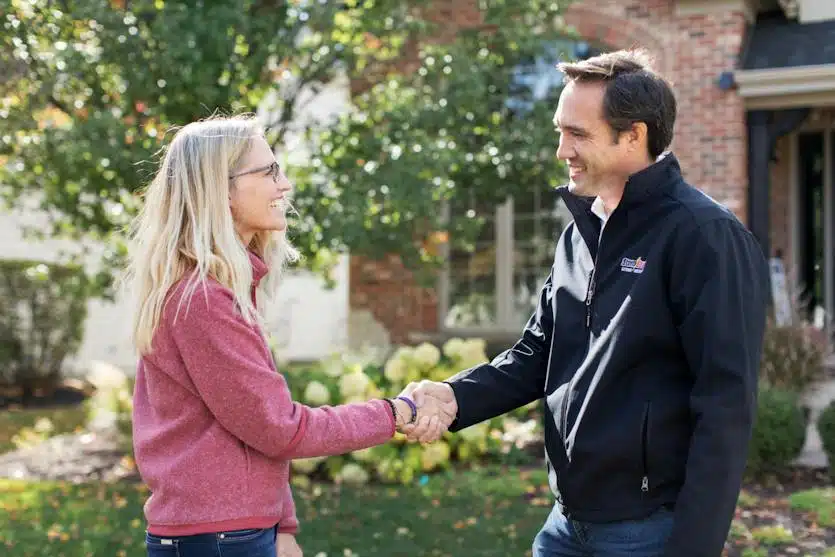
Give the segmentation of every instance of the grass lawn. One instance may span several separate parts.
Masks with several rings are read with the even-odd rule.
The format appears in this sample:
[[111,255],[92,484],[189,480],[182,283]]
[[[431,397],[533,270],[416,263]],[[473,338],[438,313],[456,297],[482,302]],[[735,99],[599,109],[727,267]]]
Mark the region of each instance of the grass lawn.
[[[530,543],[550,510],[551,500],[544,472],[494,467],[486,469],[437,475],[423,485],[400,487],[374,485],[358,487],[318,485],[295,491],[303,530],[298,539],[308,557],[411,556],[529,556]],[[32,483],[0,479],[0,555],[11,557],[144,557],[142,507],[148,491],[142,484],[128,483],[75,485],[63,483]],[[835,524],[832,517],[835,493],[832,487],[807,490],[775,498],[757,497],[743,491],[729,538],[729,557],[760,557],[789,555],[835,557]]]
[[[406,487],[368,486],[357,488],[322,485],[295,492],[303,529],[298,540],[308,557],[420,555],[445,556],[522,556],[529,550],[532,539],[549,512],[551,501],[544,490],[547,484],[543,471],[493,468],[485,470],[432,477],[426,484]],[[0,481],[0,554],[10,557],[144,556],[141,504],[147,496],[146,488],[139,484],[81,485]]]
[[[549,512],[552,501],[544,471],[495,466],[489,468],[433,475],[426,483],[407,486],[351,486],[318,485],[294,491],[302,527],[299,540],[307,557],[432,556],[529,556],[531,542]],[[0,479],[0,557],[145,557],[142,506],[148,495],[146,486],[137,483],[85,484],[23,482]],[[779,487],[750,485],[743,489],[729,537],[729,557],[835,557],[835,486],[819,480]],[[23,427],[31,427],[44,410],[0,411],[0,454],[12,447],[11,438]],[[71,432],[85,421],[81,407],[49,409],[56,433]]]

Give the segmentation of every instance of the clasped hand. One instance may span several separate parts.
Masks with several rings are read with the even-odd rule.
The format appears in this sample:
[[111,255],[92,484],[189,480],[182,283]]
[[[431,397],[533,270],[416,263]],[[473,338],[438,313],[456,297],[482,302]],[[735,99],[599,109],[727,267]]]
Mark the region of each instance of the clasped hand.
[[410,383],[399,396],[412,398],[417,408],[417,418],[414,423],[401,425],[398,429],[407,436],[408,441],[418,441],[422,443],[428,443],[436,441],[446,432],[456,417],[458,410],[457,402],[451,386],[445,383],[424,380],[418,383]]

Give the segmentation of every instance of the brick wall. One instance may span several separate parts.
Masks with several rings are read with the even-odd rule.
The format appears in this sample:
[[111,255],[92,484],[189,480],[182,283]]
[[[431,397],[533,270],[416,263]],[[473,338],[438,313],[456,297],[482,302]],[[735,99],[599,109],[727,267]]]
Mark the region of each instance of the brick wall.
[[[672,81],[680,105],[673,148],[689,181],[731,209],[745,222],[747,217],[747,135],[742,101],[733,91],[721,92],[716,84],[719,73],[735,69],[737,56],[741,46],[746,22],[742,11],[683,17],[674,13],[673,0],[586,0],[571,4],[564,20],[586,39],[612,49],[640,46],[649,49],[656,58],[656,68]],[[437,331],[437,306],[435,294],[430,290],[418,288],[393,257],[378,263],[352,257],[350,302],[352,308],[368,309],[390,333],[394,342],[405,342],[410,331]],[[474,0],[436,0],[429,9],[430,19],[443,25],[440,40],[451,38],[458,29],[481,24]]]
[[673,84],[679,105],[673,148],[682,165],[685,176],[689,181],[731,209],[745,222],[747,206],[747,137],[743,101],[732,91],[721,91],[715,83],[721,72],[734,69],[744,34],[746,21],[743,12],[729,12],[679,17],[675,14],[673,0],[588,0],[571,5],[566,14],[566,21],[582,36],[612,49],[640,46],[649,50],[656,58],[656,66]]
[[415,282],[411,274],[405,269],[396,256],[391,256],[379,261],[371,260],[358,256],[352,256],[350,263],[350,285],[349,302],[352,309],[368,310],[378,322],[388,330],[391,343],[408,343],[410,332],[424,332],[437,330],[438,316],[438,300],[433,290],[419,287]]

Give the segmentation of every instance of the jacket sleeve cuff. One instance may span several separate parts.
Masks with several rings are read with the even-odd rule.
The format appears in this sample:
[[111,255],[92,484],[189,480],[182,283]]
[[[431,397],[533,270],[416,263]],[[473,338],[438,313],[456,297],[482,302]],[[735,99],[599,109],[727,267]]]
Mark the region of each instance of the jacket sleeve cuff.
[[455,396],[456,400],[457,409],[458,409],[453,421],[449,426],[448,430],[452,432],[456,432],[462,429],[460,424],[461,410],[461,397],[456,390],[458,386],[455,381],[455,377],[448,379],[442,382],[450,386]]

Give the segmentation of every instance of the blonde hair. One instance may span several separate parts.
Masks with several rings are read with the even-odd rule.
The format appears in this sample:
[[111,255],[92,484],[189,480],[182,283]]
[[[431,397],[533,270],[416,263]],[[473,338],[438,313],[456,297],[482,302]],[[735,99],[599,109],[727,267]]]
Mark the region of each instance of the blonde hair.
[[148,354],[170,290],[180,279],[189,279],[180,302],[189,300],[199,285],[211,278],[233,291],[239,310],[248,323],[263,323],[251,299],[252,269],[248,249],[262,258],[270,271],[261,283],[263,292],[272,293],[285,262],[295,259],[297,254],[282,232],[258,232],[246,247],[236,231],[229,205],[230,176],[250,149],[255,139],[264,135],[263,130],[251,114],[231,117],[214,117],[186,125],[177,131],[164,153],[159,170],[144,192],[144,204],[130,229],[129,262],[125,282],[133,299],[133,344],[141,354]]

